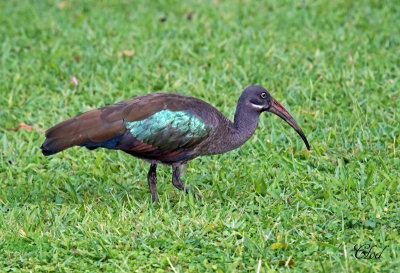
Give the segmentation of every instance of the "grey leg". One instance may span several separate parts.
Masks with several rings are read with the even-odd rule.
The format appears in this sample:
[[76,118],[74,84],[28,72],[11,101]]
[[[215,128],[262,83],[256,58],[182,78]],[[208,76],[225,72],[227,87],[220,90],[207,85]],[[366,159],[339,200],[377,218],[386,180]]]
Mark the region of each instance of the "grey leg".
[[[172,182],[174,186],[178,189],[182,191],[185,190],[186,193],[189,193],[189,188],[187,187],[185,187],[180,178],[180,172],[179,167],[175,166],[173,166],[172,169],[173,169]],[[202,195],[198,194],[200,193],[195,193],[197,197],[201,200],[202,199]]]
[[158,202],[158,198],[156,188],[156,183],[157,179],[156,174],[157,164],[151,164],[147,177],[148,181],[148,183],[152,197],[153,202]]

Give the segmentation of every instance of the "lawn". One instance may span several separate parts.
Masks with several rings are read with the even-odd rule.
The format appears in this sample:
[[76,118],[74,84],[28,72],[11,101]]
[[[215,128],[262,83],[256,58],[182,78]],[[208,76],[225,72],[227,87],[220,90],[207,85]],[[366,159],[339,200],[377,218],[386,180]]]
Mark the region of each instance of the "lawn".
[[[400,268],[400,130],[399,121],[400,97],[400,5],[394,1],[158,1],[24,1],[0,1],[0,272],[296,272],[393,272]],[[50,157],[44,157],[40,150],[45,131],[53,125],[79,113],[139,95],[159,91],[189,94],[210,102],[232,120],[238,98],[244,88],[253,84],[263,85],[293,115],[308,137],[312,150],[307,152],[301,139],[284,121],[269,113],[263,114],[255,135],[239,149],[225,154],[199,158],[190,162],[182,180],[204,196],[203,202],[178,191],[172,185],[170,168],[160,167],[158,173],[159,204],[153,204],[146,180],[149,164],[118,151],[72,148]],[[364,249],[374,247],[369,255]]]

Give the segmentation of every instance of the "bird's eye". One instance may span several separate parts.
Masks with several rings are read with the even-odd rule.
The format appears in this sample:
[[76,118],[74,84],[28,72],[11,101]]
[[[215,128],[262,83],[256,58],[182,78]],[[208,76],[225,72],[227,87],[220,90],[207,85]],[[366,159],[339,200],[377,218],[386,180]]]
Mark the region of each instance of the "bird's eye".
[[262,93],[261,94],[261,98],[266,98],[267,96],[268,95],[264,92]]

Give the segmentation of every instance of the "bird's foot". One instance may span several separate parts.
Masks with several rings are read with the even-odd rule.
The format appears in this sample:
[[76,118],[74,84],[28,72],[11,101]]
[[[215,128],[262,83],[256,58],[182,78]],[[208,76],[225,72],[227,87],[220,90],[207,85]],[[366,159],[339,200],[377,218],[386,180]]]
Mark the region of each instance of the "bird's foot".
[[[193,193],[195,196],[196,197],[200,200],[204,199],[203,198],[201,194],[195,191],[193,191]],[[190,192],[190,188],[189,187],[185,187],[185,192],[188,194]]]
[[[173,171],[172,182],[175,187],[179,190],[181,191],[185,191],[188,194],[190,192],[190,188],[185,186],[182,182],[180,178],[180,172],[179,167],[173,167]],[[202,195],[196,192],[193,192],[194,195],[200,200],[202,200]]]
[[159,203],[159,200],[157,194],[156,195],[152,195],[152,201],[155,203]]

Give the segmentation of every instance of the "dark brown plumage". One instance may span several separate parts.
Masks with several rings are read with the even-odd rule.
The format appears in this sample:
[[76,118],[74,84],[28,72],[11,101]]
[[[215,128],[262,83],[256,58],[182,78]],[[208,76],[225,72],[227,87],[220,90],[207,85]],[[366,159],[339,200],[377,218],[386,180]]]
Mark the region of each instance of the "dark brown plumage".
[[158,164],[173,165],[173,185],[181,190],[186,189],[180,179],[179,167],[195,157],[221,153],[234,149],[242,145],[254,132],[257,127],[260,113],[266,111],[272,112],[284,119],[299,133],[309,149],[308,143],[303,132],[287,111],[269,95],[265,89],[259,86],[247,87],[239,99],[234,122],[233,123],[213,106],[199,99],[187,95],[166,93],[159,93],[144,95],[84,113],[55,125],[46,132],[46,139],[41,148],[44,155],[51,155],[73,146],[83,146],[89,149],[104,148],[120,150],[150,162],[151,166],[148,176],[148,182],[154,201],[158,201],[156,190],[156,168]]

